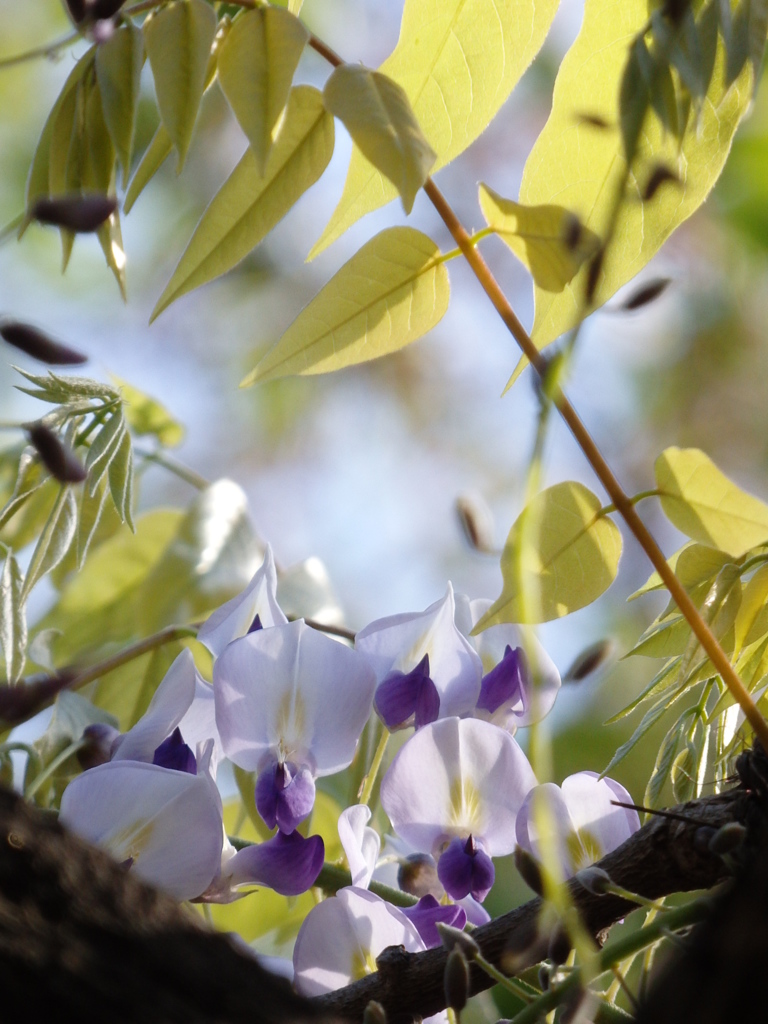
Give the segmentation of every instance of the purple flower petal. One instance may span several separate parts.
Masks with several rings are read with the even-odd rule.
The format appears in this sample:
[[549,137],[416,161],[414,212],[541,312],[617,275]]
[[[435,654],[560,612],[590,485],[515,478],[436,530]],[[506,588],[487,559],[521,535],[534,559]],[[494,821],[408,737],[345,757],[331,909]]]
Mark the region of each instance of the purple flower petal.
[[197,764],[195,756],[190,748],[184,741],[180,730],[177,726],[171,735],[156,748],[153,758],[152,763],[158,766],[197,775]]
[[305,839],[297,830],[287,834],[281,831],[265,842],[241,850],[228,862],[227,869],[231,874],[230,885],[236,885],[249,882],[268,887],[284,896],[296,896],[308,890],[316,880],[323,865],[325,852],[322,838],[318,834]]
[[514,651],[508,643],[502,660],[483,677],[477,708],[493,714],[502,704],[506,703],[512,706],[520,705],[521,712],[525,711],[523,682],[527,672],[527,663],[522,648],[517,647]]
[[273,828],[277,825],[283,833],[291,833],[310,813],[314,805],[315,793],[315,785],[311,774],[307,768],[299,768],[291,762],[274,762],[261,772],[258,778],[255,791],[256,808],[269,828]]
[[436,922],[441,922],[463,930],[467,920],[466,912],[460,907],[455,904],[442,905],[430,894],[420,899],[415,906],[403,908],[403,913],[414,924],[425,944],[428,948],[441,946],[441,938],[436,926]]
[[260,616],[257,612],[253,620],[253,621],[247,631],[247,633],[255,632],[262,629],[263,627]]
[[396,670],[391,671],[377,688],[374,702],[377,713],[389,730],[394,730],[405,726],[415,717],[417,729],[438,719],[440,698],[436,687],[429,674],[429,655],[425,654],[416,667],[406,673]]
[[470,894],[480,902],[484,900],[493,884],[495,871],[492,860],[470,835],[466,840],[459,838],[453,839],[440,857],[438,864],[438,875],[448,895],[455,899],[461,899]]

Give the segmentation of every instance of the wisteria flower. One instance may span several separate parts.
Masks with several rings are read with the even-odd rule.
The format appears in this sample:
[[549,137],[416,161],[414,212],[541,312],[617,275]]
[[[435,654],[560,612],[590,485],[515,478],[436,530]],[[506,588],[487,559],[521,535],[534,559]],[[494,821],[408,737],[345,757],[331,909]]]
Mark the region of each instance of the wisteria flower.
[[554,663],[534,635],[527,636],[525,642],[527,650],[521,645],[521,634],[517,627],[511,624],[492,626],[475,637],[469,636],[472,629],[493,603],[489,600],[470,601],[465,595],[456,595],[456,623],[461,632],[473,642],[481,659],[484,673],[480,693],[473,714],[513,733],[517,727],[529,726],[545,717],[552,708],[561,684],[561,677]]
[[[297,830],[289,834],[279,831],[273,837],[261,843],[250,845],[237,852],[225,836],[219,873],[199,898],[201,902],[229,903],[247,894],[253,886],[266,886],[284,896],[296,896],[307,891],[315,882],[323,866],[325,853],[323,838],[316,834],[305,839]],[[246,892],[240,890],[244,885],[249,887]]]
[[217,609],[199,629],[197,639],[207,647],[215,657],[219,656],[230,642],[246,635],[252,630],[285,624],[288,620],[277,603],[277,575],[271,546],[267,545],[263,563],[245,589],[238,595]]
[[516,843],[515,820],[527,794],[537,782],[525,755],[510,734],[489,723],[474,719],[447,718],[434,723],[415,733],[397,754],[381,783],[381,801],[396,833],[418,850],[429,853],[438,861],[438,876],[448,895],[458,900],[470,895],[482,902],[494,882],[494,868],[491,858],[511,853]]
[[336,990],[377,971],[376,958],[388,945],[402,945],[408,952],[420,952],[426,948],[414,924],[397,908],[364,889],[348,887],[339,890],[335,896],[327,899],[311,910],[302,925],[296,940],[293,957],[295,987],[300,994],[312,997]]
[[375,679],[372,668],[360,654],[298,621],[255,631],[228,645],[214,663],[214,685],[217,723],[226,755],[244,770],[257,772],[256,807],[270,829],[276,825],[284,832],[292,832],[313,810],[316,777],[338,773],[351,763],[359,737],[371,711]]
[[381,842],[380,837],[376,831],[368,826],[371,816],[370,808],[362,803],[346,808],[341,814],[338,823],[338,833],[349,867],[353,886],[367,889],[372,878],[380,850]]
[[88,841],[105,849],[144,880],[167,891],[178,900],[193,899],[208,887],[220,869],[223,837],[220,799],[209,777],[135,761],[112,761],[89,770],[74,779],[63,793],[60,814],[61,822]]
[[483,666],[470,641],[455,626],[453,589],[449,582],[445,597],[431,605],[423,612],[394,615],[374,621],[357,634],[354,646],[373,664],[378,684],[375,699],[376,711],[388,729],[401,728],[413,723],[418,729],[438,719],[469,713],[477,702]]
[[562,862],[564,877],[570,877],[616,848],[641,826],[638,812],[631,809],[615,806],[612,801],[631,803],[631,797],[624,787],[609,778],[600,778],[595,772],[583,771],[565,778],[561,787],[551,783],[538,786],[528,794],[517,819],[517,842],[537,859],[542,860],[542,839],[533,810],[534,801],[545,800],[548,813],[545,818],[556,831],[556,840]]

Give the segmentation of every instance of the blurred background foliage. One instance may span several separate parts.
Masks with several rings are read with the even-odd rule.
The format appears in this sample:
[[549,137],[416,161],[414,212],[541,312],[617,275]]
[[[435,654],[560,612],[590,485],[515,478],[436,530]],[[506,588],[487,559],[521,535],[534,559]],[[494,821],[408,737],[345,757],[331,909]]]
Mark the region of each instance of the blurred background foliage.
[[[375,617],[425,607],[444,593],[446,580],[472,597],[497,597],[502,584],[497,559],[474,552],[464,543],[454,508],[459,495],[476,494],[493,512],[498,546],[519,511],[535,427],[536,401],[528,370],[504,400],[499,395],[518,359],[512,341],[460,260],[449,264],[453,295],[449,312],[433,334],[394,356],[326,377],[294,378],[240,391],[236,384],[333,272],[380,228],[405,220],[398,203],[367,217],[309,266],[304,261],[340,195],[351,143],[340,126],[331,169],[266,240],[233,273],[181,299],[148,328],[149,315],[206,204],[239,158],[245,144],[218,88],[208,92],[186,169],[178,179],[169,160],[123,221],[129,294],[125,306],[95,240],[79,238],[66,276],[61,277],[58,233],[38,227],[0,248],[0,314],[31,322],[89,354],[93,376],[115,375],[159,399],[187,431],[175,454],[206,481],[228,477],[243,488],[249,503],[230,521],[231,537],[212,564],[204,597],[185,606],[185,585],[205,536],[195,512],[212,494],[149,462],[141,473],[137,536],[112,523],[82,577],[61,572],[34,593],[31,614],[46,629],[63,630],[59,657],[74,661],[85,649],[109,650],[170,622],[202,615],[260,559],[262,537],[271,542],[282,567],[318,558],[293,574],[293,583],[327,611],[357,629]],[[580,339],[568,392],[628,492],[649,488],[655,455],[669,445],[702,447],[738,484],[768,497],[768,350],[764,342],[768,280],[768,85],[763,79],[752,116],[740,130],[726,171],[709,201],[672,239],[642,276],[674,279],[661,299],[633,315],[617,313],[620,297],[590,320]],[[653,660],[620,659],[663,605],[659,595],[624,604],[651,572],[633,541],[627,540],[618,581],[601,601],[539,632],[562,672],[579,652],[604,636],[612,638],[614,655],[590,679],[564,688],[552,718],[556,781],[576,770],[604,768],[633,721],[603,729],[602,723],[634,696],[659,666]],[[578,29],[581,4],[564,2],[544,50],[493,124],[471,149],[436,178],[468,228],[482,226],[475,184],[481,178],[506,196],[516,196],[525,158],[547,116],[558,62]],[[0,222],[20,213],[29,163],[46,116],[83,43],[55,58],[0,69]],[[371,0],[307,0],[301,13],[310,28],[347,59],[378,65],[397,42],[400,7]],[[53,40],[70,29],[59,0],[22,5],[0,0],[0,59]],[[492,238],[483,246],[493,270],[525,324],[532,321],[531,281],[499,241]],[[554,420],[547,446],[546,483],[573,477],[595,486],[587,466],[564,428]],[[0,363],[3,421],[37,418],[41,406],[12,388],[20,380],[10,364],[32,365],[8,349]],[[616,775],[640,800],[663,732],[664,722],[617,768]],[[169,659],[147,655],[128,718],[139,712]],[[422,194],[409,221],[447,249],[451,240]],[[158,124],[149,78],[139,111],[136,153],[140,154]],[[525,894],[511,869],[490,900],[497,913]],[[649,502],[642,511],[668,553],[682,542]],[[328,70],[314,51],[306,51],[296,80],[321,85]],[[108,595],[98,589],[104,565],[120,578]],[[57,587],[67,588],[67,596],[51,614]],[[89,607],[102,613],[91,623],[82,617]],[[99,686],[121,688],[115,673]],[[0,443],[18,444],[19,436],[7,432]]]

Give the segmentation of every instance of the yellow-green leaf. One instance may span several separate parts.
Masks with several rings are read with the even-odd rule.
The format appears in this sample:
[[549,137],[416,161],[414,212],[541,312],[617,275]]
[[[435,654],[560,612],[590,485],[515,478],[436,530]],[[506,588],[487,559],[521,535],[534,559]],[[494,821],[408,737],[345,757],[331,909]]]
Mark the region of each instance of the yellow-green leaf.
[[744,587],[741,604],[735,622],[735,649],[739,651],[765,636],[768,632],[768,565],[763,565],[752,577]]
[[[468,147],[490,123],[543,43],[558,6],[558,0],[431,0],[406,0],[398,45],[379,70],[403,87],[426,139],[437,155],[433,173],[450,162]],[[324,250],[362,216],[396,197],[396,188],[355,147],[341,200],[310,257]]]
[[[631,42],[648,20],[648,0],[587,0],[581,32],[560,66],[554,90],[552,113],[525,164],[519,200],[531,206],[556,202],[575,212],[586,226],[600,237],[605,237],[617,191],[626,173],[622,137],[618,128],[620,87]],[[747,61],[730,89],[725,86],[725,51],[720,37],[714,69],[698,120],[692,116],[681,141],[664,128],[656,112],[649,112],[644,123],[634,174],[629,178],[629,201],[623,202],[592,299],[592,308],[600,306],[646,265],[668,236],[702,204],[721,172],[734,133],[751,100],[754,78],[752,65]],[[533,338],[540,349],[574,326],[582,315],[587,269],[585,265],[562,292],[555,293],[536,286]],[[679,178],[677,183],[660,188],[648,201],[640,197],[655,167],[664,164]],[[595,126],[599,122],[612,126],[606,129]]]
[[512,527],[501,558],[503,582],[502,594],[478,623],[473,632],[479,632],[493,625],[508,622],[542,622],[561,617],[596,600],[610,585],[616,576],[621,550],[621,535],[615,523],[605,515],[597,515],[601,507],[599,499],[582,484],[570,481],[558,484],[543,491],[525,508]]
[[[713,579],[722,568],[731,559],[729,555],[710,546],[689,541],[680,549],[667,559],[668,564],[682,584],[687,590],[707,580]],[[643,586],[631,594],[626,600],[631,601],[647,593],[664,587],[658,572],[654,571]]]
[[324,171],[333,152],[334,138],[333,118],[325,111],[319,91],[309,86],[299,86],[292,90],[284,125],[268,159],[265,176],[260,176],[256,158],[250,148],[206,209],[182,257],[152,314],[152,320],[175,299],[231,269],[259,243]]
[[260,174],[264,174],[268,156],[280,130],[295,71],[309,36],[308,31],[294,15],[282,9],[269,6],[247,11],[235,20],[220,49],[218,60],[219,82],[241,127],[245,133],[256,158]]
[[479,189],[480,205],[487,223],[499,235],[531,273],[537,286],[545,291],[560,292],[575,275],[585,260],[594,254],[600,246],[599,237],[581,224],[578,217],[560,205],[552,204],[531,207],[503,198],[481,182]]
[[133,149],[134,131],[144,53],[142,32],[130,23],[118,29],[111,37],[96,49],[95,66],[103,108],[104,118],[123,171],[123,185],[127,184]]
[[161,121],[149,145],[142,156],[141,160],[132,178],[126,194],[123,206],[125,213],[128,213],[143,190],[173,150],[173,144],[165,127]]
[[206,72],[217,26],[217,19],[213,8],[202,0],[177,0],[146,19],[144,25],[144,40],[154,79],[158,105],[164,125],[178,154],[177,171],[182,169],[190,143],[205,85]]
[[326,84],[323,92],[326,108],[343,122],[356,145],[370,163],[390,180],[400,194],[406,213],[410,213],[417,193],[424,184],[437,156],[423,135],[406,94],[402,87],[386,75],[357,65],[343,65],[334,70]]
[[113,380],[120,389],[124,403],[123,411],[126,419],[135,433],[139,435],[153,435],[164,447],[176,447],[184,438],[185,430],[182,424],[176,420],[162,403],[122,380],[113,376]]
[[328,372],[391,353],[418,339],[438,323],[447,310],[449,299],[449,279],[437,245],[425,235],[411,228],[400,227],[386,230],[377,235],[352,257],[305,308],[273,348],[267,353],[240,386],[293,374],[311,374]]
[[739,558],[751,548],[768,541],[768,506],[732,483],[701,450],[671,447],[662,452],[655,464],[656,480],[664,513],[677,528],[693,539],[726,552],[733,558]]

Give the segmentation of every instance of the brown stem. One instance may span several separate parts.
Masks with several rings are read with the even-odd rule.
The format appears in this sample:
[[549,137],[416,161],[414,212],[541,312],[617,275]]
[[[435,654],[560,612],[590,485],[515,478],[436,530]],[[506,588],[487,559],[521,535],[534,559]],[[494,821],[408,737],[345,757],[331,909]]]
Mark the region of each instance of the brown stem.
[[[631,499],[623,490],[574,408],[558,384],[555,388],[552,400],[620,514],[648,557],[719,674],[744,712],[754,731],[768,749],[768,724],[760,713],[720,645],[688,594],[670,568],[660,548],[640,518]],[[520,322],[479,251],[471,243],[469,235],[432,179],[427,179],[424,189],[465,257],[483,289],[520,348],[541,378],[544,374],[547,363]]]

